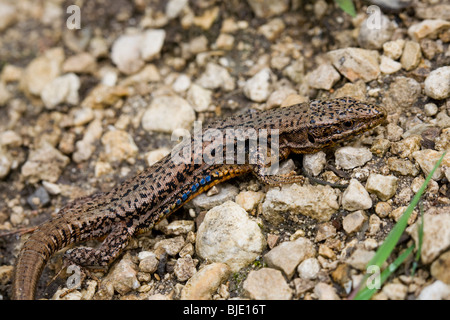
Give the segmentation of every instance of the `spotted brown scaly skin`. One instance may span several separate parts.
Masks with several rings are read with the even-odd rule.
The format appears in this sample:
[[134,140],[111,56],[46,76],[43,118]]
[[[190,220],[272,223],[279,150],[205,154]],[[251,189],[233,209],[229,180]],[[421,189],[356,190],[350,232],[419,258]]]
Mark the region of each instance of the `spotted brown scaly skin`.
[[[265,183],[273,185],[303,181],[303,176],[266,175],[264,170],[268,165],[260,161],[251,162],[249,155],[253,153],[261,153],[260,149],[248,148],[244,164],[209,164],[205,162],[196,163],[194,159],[204,154],[211,142],[205,141],[199,145],[191,141],[192,158],[190,163],[175,163],[170,154],[152,166],[108,192],[97,194],[76,200],[63,207],[57,217],[41,224],[25,243],[17,258],[12,293],[13,299],[34,299],[37,283],[48,259],[57,251],[70,244],[98,238],[106,237],[100,247],[96,249],[83,247],[66,251],[65,258],[73,263],[86,267],[105,267],[119,255],[133,236],[150,230],[161,220],[177,210],[194,197],[221,182],[246,173],[252,172]],[[279,161],[284,159],[291,153],[314,153],[344,140],[362,133],[380,124],[387,116],[383,108],[348,98],[340,98],[326,101],[315,100],[310,102],[287,107],[245,114],[218,121],[205,128],[203,132],[213,128],[222,131],[229,129],[240,130],[279,130]]]

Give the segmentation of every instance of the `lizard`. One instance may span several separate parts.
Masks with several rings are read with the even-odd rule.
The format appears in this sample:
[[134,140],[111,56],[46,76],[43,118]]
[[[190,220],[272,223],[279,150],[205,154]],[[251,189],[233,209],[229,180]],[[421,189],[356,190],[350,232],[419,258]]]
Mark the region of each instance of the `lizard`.
[[[75,200],[62,207],[58,215],[37,227],[24,244],[16,260],[12,284],[12,298],[21,300],[34,299],[37,283],[47,262],[53,254],[71,244],[82,242],[92,239],[104,239],[98,248],[76,247],[65,252],[63,258],[84,268],[106,267],[120,255],[132,237],[151,230],[157,223],[177,210],[193,198],[217,184],[237,176],[252,173],[264,183],[268,185],[278,185],[297,182],[302,183],[305,179],[302,175],[292,174],[267,174],[267,170],[273,160],[267,158],[267,150],[259,147],[245,147],[246,156],[243,164],[196,161],[200,153],[205,153],[206,149],[211,148],[212,141],[203,141],[195,146],[193,138],[191,142],[193,159],[176,164],[172,153],[163,158],[134,177],[125,181],[108,192],[99,193]],[[356,136],[382,123],[387,115],[383,107],[345,97],[328,100],[316,100],[287,107],[245,113],[214,122],[205,128],[202,132],[212,129],[223,131],[253,129],[257,132],[264,130],[276,130],[278,143],[276,155],[279,161],[287,159],[290,153],[314,153]],[[250,161],[252,154],[257,156],[255,161]]]

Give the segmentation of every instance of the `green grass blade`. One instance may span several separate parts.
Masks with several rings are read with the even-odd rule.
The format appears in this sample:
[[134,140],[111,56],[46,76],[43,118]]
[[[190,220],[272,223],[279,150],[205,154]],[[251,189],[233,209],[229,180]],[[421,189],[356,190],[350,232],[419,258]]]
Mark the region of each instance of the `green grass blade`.
[[356,15],[356,11],[352,0],[335,0],[335,1],[342,10],[353,17],[357,16]]
[[418,248],[416,254],[415,260],[412,267],[411,276],[412,277],[414,276],[419,262],[420,260],[421,253],[423,241],[423,236],[424,220],[423,203],[419,201],[420,215],[420,222],[418,226]]
[[407,225],[407,223],[415,207],[419,201],[435,171],[440,165],[446,153],[444,152],[433,168],[420,188],[403,214],[378,250],[376,254],[369,263],[368,265],[375,265],[379,267],[385,262],[391,253],[404,231]]
[[[368,266],[376,266],[380,268],[385,262],[391,254],[397,243],[404,231],[407,225],[407,223],[415,207],[419,201],[427,186],[437,168],[439,167],[446,153],[444,152],[431,171],[418,191],[405,211],[391,231],[381,246],[380,246],[375,255],[368,264]],[[366,274],[362,281],[363,283],[355,297],[355,299],[360,298],[359,292],[360,292],[366,288],[365,283],[368,277]]]
[[[415,246],[414,244],[413,244],[400,255],[394,262],[389,265],[389,267],[382,271],[380,277],[380,288],[382,285],[389,277],[403,262],[412,252]],[[369,289],[366,285],[363,290],[362,290],[355,296],[354,300],[369,300],[375,293],[379,288],[373,288]]]

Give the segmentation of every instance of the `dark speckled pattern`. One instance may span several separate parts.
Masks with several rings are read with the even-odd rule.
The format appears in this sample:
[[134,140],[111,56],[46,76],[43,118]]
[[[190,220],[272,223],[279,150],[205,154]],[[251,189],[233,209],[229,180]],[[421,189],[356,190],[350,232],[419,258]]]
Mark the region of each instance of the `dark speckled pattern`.
[[[205,163],[175,164],[169,155],[131,179],[124,182],[109,192],[98,194],[73,201],[61,209],[59,216],[39,226],[25,243],[17,259],[12,292],[13,299],[33,299],[37,282],[47,261],[53,253],[70,244],[91,239],[106,237],[100,247],[96,249],[82,247],[68,250],[64,256],[70,261],[84,267],[105,267],[116,258],[126,246],[130,238],[135,235],[149,230],[162,219],[175,211],[192,198],[219,183],[245,173],[252,172],[266,183],[273,184],[287,183],[301,181],[301,177],[269,176],[262,174],[265,164],[260,162],[251,163],[247,155],[245,164],[213,164],[209,165]],[[203,130],[214,128],[224,131],[228,129],[277,129],[279,133],[279,141],[280,161],[291,153],[313,153],[353,136],[357,135],[381,123],[386,116],[385,111],[380,107],[357,101],[351,98],[342,98],[323,102],[318,100],[289,107],[249,113],[218,121]],[[205,151],[210,143],[205,142],[198,147],[192,143],[194,156]],[[249,149],[250,153],[260,150]]]

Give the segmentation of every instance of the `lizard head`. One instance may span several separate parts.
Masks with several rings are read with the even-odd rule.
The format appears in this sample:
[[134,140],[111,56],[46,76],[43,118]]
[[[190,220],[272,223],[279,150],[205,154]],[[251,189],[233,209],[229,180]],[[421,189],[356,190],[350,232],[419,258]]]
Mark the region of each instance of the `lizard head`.
[[351,98],[345,97],[326,101],[316,100],[309,103],[309,107],[303,116],[305,120],[304,126],[295,133],[288,134],[286,139],[291,150],[296,153],[313,153],[325,148],[362,133],[382,123],[387,115],[386,111],[380,106],[365,103]]

